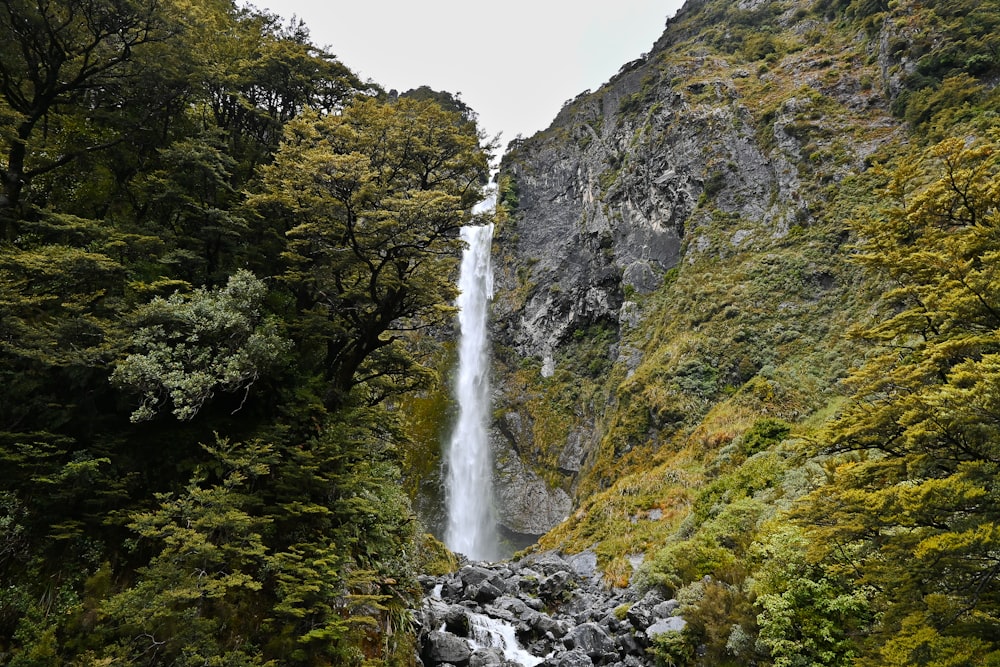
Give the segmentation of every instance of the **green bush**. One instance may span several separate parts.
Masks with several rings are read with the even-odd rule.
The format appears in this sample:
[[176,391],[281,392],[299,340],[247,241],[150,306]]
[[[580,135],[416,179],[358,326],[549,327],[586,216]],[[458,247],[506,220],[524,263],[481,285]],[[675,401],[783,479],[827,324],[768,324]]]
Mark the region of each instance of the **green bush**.
[[783,420],[771,418],[764,418],[757,421],[745,432],[740,440],[740,450],[744,455],[749,456],[763,451],[779,443],[788,436],[791,430],[791,426]]

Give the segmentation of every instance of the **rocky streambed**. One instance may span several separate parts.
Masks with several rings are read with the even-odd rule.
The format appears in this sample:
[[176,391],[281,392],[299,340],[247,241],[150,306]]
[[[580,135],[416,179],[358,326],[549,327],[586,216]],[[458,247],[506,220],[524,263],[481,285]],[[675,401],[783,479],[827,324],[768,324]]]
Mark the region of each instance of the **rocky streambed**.
[[426,594],[417,618],[419,626],[419,659],[425,667],[588,667],[592,666],[651,667],[656,663],[647,650],[657,634],[681,632],[686,622],[675,614],[679,604],[652,590],[642,595],[634,588],[617,589],[605,587],[596,568],[596,556],[591,551],[567,557],[551,551],[501,563],[469,563],[450,575],[421,578]]

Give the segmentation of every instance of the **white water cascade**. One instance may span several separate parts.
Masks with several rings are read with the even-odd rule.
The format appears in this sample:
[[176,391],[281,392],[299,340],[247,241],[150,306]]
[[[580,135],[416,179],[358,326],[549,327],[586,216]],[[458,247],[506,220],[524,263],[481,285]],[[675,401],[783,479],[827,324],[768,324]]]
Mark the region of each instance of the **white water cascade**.
[[516,638],[516,631],[514,626],[507,622],[476,613],[469,613],[470,629],[473,636],[473,647],[491,647],[501,649],[505,659],[525,667],[533,667],[545,661],[545,658],[535,656],[522,648]]
[[492,458],[488,434],[488,420],[490,412],[488,313],[488,303],[493,293],[493,276],[490,256],[493,228],[491,224],[462,228],[460,237],[468,243],[461,262],[458,301],[460,333],[457,376],[454,389],[458,405],[458,417],[448,446],[446,480],[446,503],[448,519],[445,541],[449,548],[474,560],[490,560],[498,557],[498,541],[492,505]]

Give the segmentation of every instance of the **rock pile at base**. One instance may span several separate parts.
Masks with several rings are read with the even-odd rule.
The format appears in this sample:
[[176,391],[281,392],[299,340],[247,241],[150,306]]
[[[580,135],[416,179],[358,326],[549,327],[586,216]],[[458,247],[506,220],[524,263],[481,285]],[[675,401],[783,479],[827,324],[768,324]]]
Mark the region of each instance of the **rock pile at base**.
[[[454,573],[441,577],[422,577],[426,595],[419,614],[419,662],[428,667],[652,667],[656,661],[646,652],[656,634],[681,632],[686,622],[676,614],[678,601],[665,599],[656,589],[640,595],[636,589],[605,589],[596,570],[596,556],[591,552],[565,557],[553,552],[543,552],[513,562],[467,564]],[[476,640],[476,626],[482,624],[482,616],[512,626],[521,652],[516,660],[503,646],[490,646]]]

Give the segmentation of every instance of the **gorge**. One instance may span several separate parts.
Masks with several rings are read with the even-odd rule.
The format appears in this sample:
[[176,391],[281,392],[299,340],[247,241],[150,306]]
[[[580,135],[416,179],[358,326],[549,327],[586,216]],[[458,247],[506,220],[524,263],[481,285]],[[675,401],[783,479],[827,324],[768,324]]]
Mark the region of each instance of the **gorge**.
[[[689,0],[648,50],[599,87],[568,99],[546,130],[497,146],[459,95],[432,89],[386,90],[311,41],[306,26],[230,0],[3,0],[0,30],[0,663],[14,667],[141,665],[148,667],[514,667],[926,667],[1000,664],[1000,0]],[[520,43],[515,36],[456,56],[500,62]],[[356,27],[391,48],[375,24]],[[495,208],[476,207],[496,182]]]
[[[876,568],[866,557],[850,558],[821,545],[833,533],[864,549],[875,547],[844,524],[832,529],[819,507],[831,492],[852,514],[897,527],[902,516],[876,518],[850,496],[889,497],[909,483],[936,485],[963,473],[919,473],[886,488],[852,477],[853,456],[907,458],[890,441],[894,394],[865,373],[871,354],[905,391],[923,395],[937,380],[902,380],[906,363],[878,353],[891,336],[917,335],[893,313],[915,314],[905,294],[935,294],[944,284],[909,260],[927,250],[905,236],[896,210],[915,219],[937,205],[910,198],[966,159],[972,174],[979,160],[944,138],[956,131],[993,156],[983,131],[995,113],[997,79],[933,59],[948,30],[968,49],[985,48],[980,28],[960,27],[956,5],[748,2],[724,9],[721,3],[689,2],[645,57],[625,65],[606,85],[568,101],[547,131],[511,142],[502,160],[494,258],[496,292],[492,307],[495,400],[490,431],[498,461],[494,482],[505,529],[539,538],[524,554],[593,555],[604,589],[624,596],[654,590],[677,601],[687,628],[647,649],[673,665],[762,664],[828,651],[829,664],[848,664],[851,644],[876,623],[864,589],[816,582],[844,567]],[[826,638],[788,639],[779,626],[796,613],[828,621]],[[911,664],[914,655],[898,647],[915,636],[896,625],[897,641],[874,650],[873,664]],[[925,623],[925,597],[887,596]],[[595,664],[622,664],[630,652],[621,644],[608,655],[587,657]],[[877,258],[914,268],[928,286],[919,287]],[[853,431],[870,409],[890,421]],[[929,187],[950,202],[964,196],[940,182]],[[916,450],[941,462],[924,433]],[[820,611],[805,599],[842,606],[844,613]],[[909,580],[903,546],[899,544],[899,580]],[[463,604],[486,608],[474,588]],[[931,650],[948,654],[943,637]],[[981,215],[993,195],[978,200]],[[852,396],[860,384],[871,396]]]

